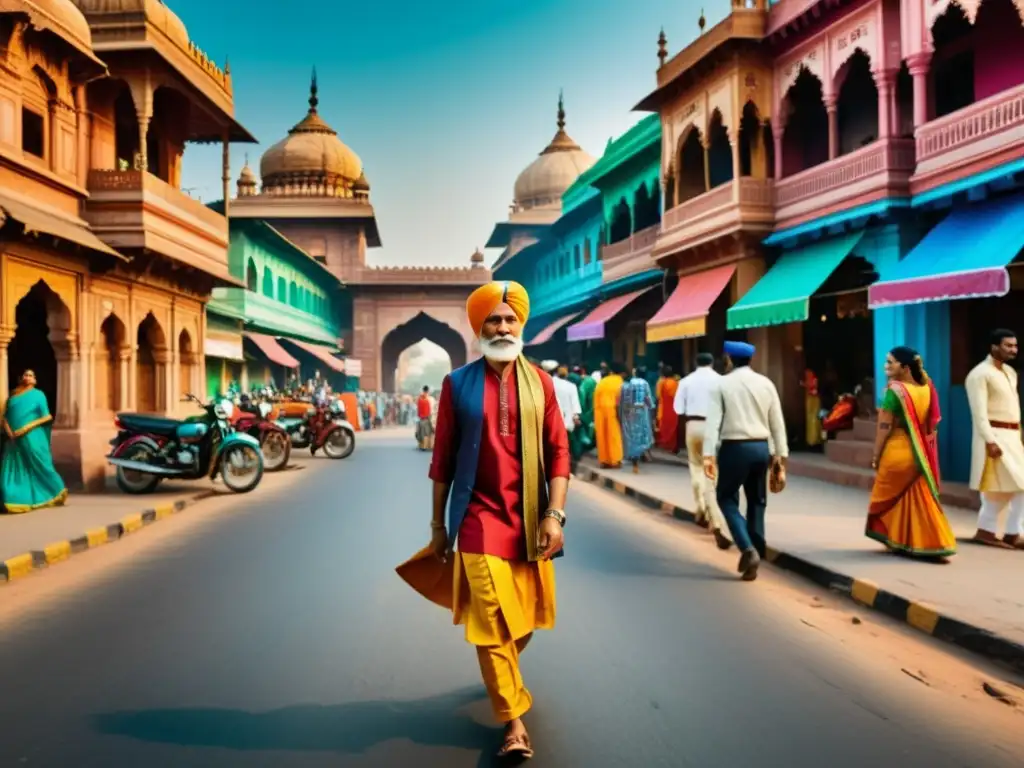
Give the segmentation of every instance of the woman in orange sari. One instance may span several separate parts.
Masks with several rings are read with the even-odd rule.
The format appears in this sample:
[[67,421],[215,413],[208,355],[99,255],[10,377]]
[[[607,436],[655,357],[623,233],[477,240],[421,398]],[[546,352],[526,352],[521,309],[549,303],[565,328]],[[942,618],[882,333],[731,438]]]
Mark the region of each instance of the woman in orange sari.
[[879,413],[872,466],[877,472],[871,495],[866,531],[868,537],[884,544],[891,551],[911,556],[943,560],[956,552],[956,540],[939,502],[939,478],[936,431],[941,418],[936,390],[924,371],[920,356],[909,347],[896,347],[887,355],[885,369],[889,382]]
[[676,454],[678,437],[678,416],[675,412],[674,405],[675,396],[679,385],[679,377],[674,375],[671,366],[665,365],[663,371],[663,375],[657,384],[656,398],[657,402],[657,443],[660,448]]

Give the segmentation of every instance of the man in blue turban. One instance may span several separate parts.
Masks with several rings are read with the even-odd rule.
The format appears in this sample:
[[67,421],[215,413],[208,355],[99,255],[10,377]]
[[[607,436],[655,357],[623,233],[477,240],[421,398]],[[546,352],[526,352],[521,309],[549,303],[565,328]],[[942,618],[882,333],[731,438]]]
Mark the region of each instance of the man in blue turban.
[[[756,349],[746,342],[727,341],[724,346],[727,372],[721,379],[717,392],[712,395],[708,408],[703,447],[705,475],[717,482],[716,497],[734,540],[741,553],[738,569],[745,581],[756,580],[759,565],[766,552],[765,517],[767,498],[767,480],[769,469],[783,477],[784,464],[788,454],[788,443],[779,395],[773,381],[749,368]],[[742,487],[746,501],[746,518],[740,513],[739,492]]]

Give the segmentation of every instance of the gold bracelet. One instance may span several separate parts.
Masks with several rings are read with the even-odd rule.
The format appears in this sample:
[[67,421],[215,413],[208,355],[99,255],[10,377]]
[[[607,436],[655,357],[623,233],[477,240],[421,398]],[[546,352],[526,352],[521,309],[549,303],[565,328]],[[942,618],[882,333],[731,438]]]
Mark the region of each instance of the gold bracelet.
[[446,527],[445,523],[431,520],[431,529],[435,531],[438,530],[444,530]]

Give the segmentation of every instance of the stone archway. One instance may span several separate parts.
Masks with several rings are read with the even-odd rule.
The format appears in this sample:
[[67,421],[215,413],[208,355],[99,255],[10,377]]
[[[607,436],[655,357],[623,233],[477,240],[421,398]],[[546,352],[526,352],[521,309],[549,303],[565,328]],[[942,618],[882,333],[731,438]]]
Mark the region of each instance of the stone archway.
[[145,317],[137,328],[136,339],[137,346],[136,357],[136,409],[144,413],[156,413],[166,409],[166,393],[164,369],[166,364],[167,348],[166,336],[162,327],[151,311]]
[[15,332],[8,348],[8,379],[12,390],[18,385],[23,371],[30,369],[36,373],[37,386],[46,396],[51,413],[56,421],[61,417],[65,420],[74,414],[64,412],[70,409],[70,391],[61,391],[61,383],[67,385],[67,372],[60,369],[66,368],[67,348],[70,342],[71,312],[63,301],[43,280],[39,280],[19,301],[15,310]]
[[95,392],[103,399],[96,406],[113,412],[127,409],[128,361],[130,357],[130,348],[127,341],[127,330],[125,324],[116,313],[110,312],[101,324],[97,353],[94,358],[95,366],[94,374]]
[[424,312],[420,312],[410,320],[398,326],[385,335],[381,343],[381,392],[396,392],[395,374],[400,355],[404,350],[425,338],[438,345],[448,354],[453,370],[467,363],[467,350],[465,341],[461,333],[450,326],[433,318]]

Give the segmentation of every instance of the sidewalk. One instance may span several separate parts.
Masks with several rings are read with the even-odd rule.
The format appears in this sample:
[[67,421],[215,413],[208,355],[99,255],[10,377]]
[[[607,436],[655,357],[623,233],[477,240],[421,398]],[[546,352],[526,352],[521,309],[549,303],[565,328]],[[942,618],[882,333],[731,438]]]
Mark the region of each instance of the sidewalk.
[[[943,639],[1013,664],[1024,671],[1024,552],[996,549],[964,542],[975,533],[976,512],[957,507],[944,508],[961,546],[948,566],[917,562],[894,556],[864,536],[868,495],[867,491],[791,476],[782,495],[770,495],[766,520],[767,543],[779,553],[768,553],[773,564],[796,572],[827,587],[848,593],[855,599]],[[687,467],[658,462],[643,464],[639,476],[630,470],[602,470],[591,456],[582,461],[576,473],[588,479],[602,479],[617,492],[651,497],[639,500],[651,507],[674,506],[676,516],[692,520],[694,504]],[[734,548],[722,556],[730,562],[738,556]]]
[[0,581],[25,575],[33,569],[65,559],[73,553],[112,541],[153,521],[173,513],[210,494],[213,490],[210,483],[196,482],[161,483],[156,493],[138,496],[127,495],[118,490],[111,479],[107,492],[100,494],[71,494],[65,506],[37,510],[22,514],[0,514]]

